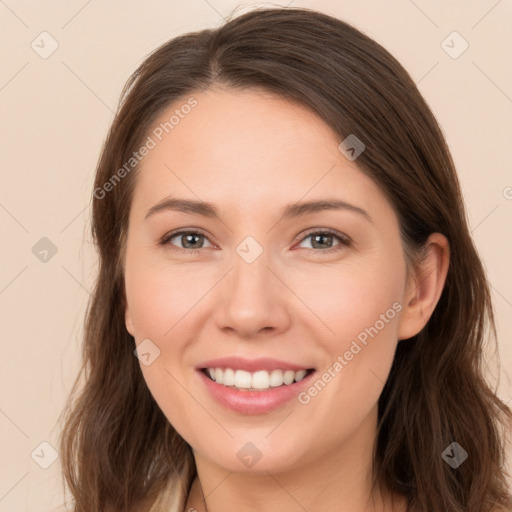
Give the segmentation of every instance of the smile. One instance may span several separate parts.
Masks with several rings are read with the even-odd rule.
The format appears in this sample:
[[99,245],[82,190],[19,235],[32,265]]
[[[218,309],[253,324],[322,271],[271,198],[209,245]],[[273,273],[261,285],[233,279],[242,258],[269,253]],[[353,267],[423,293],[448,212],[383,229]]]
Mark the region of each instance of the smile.
[[285,386],[300,382],[308,375],[314,371],[313,369],[303,369],[296,371],[290,370],[274,369],[270,371],[264,370],[253,372],[238,369],[228,368],[218,368],[210,367],[202,370],[211,380],[226,387],[230,387],[234,389],[250,391],[258,391]]

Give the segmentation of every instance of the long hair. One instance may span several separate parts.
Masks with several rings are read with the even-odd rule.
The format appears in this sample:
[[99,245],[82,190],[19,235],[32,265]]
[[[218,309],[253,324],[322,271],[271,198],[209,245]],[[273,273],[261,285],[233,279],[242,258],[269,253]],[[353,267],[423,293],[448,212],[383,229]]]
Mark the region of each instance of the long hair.
[[[411,510],[416,507],[424,511],[481,512],[512,509],[512,499],[506,483],[505,444],[512,421],[512,414],[483,377],[483,353],[488,339],[497,339],[488,281],[469,232],[465,207],[452,158],[437,121],[408,73],[383,47],[349,24],[311,9],[260,8],[230,19],[220,27],[175,37],[150,54],[127,81],[97,166],[92,201],[92,235],[99,253],[99,273],[85,319],[82,367],[66,405],[66,416],[60,443],[64,477],[73,496],[75,511],[133,512],[145,499],[153,503],[152,510],[183,510],[196,470],[191,448],[168,422],[149,391],[134,353],[134,341],[125,328],[125,296],[123,267],[129,210],[137,171],[124,166],[147,137],[149,129],[165,109],[217,84],[232,90],[261,89],[311,109],[342,139],[354,133],[367,147],[357,160],[358,167],[377,184],[393,206],[399,220],[402,243],[408,264],[413,265],[431,232],[444,233],[450,244],[450,265],[442,295],[428,323],[418,335],[398,343],[395,360],[378,404],[378,432],[373,461],[374,481],[406,497]],[[454,441],[467,451],[468,459],[455,470],[444,461],[441,453]]]

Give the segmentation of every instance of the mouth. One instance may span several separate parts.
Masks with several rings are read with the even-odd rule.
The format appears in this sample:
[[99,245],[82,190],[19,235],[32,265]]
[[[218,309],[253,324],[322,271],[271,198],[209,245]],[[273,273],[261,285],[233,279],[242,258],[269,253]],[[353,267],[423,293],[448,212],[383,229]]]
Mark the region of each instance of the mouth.
[[250,415],[265,414],[284,406],[293,404],[296,398],[314,379],[317,371],[311,364],[294,362],[287,360],[268,357],[248,358],[236,355],[232,355],[203,361],[195,367],[196,373],[200,378],[204,390],[213,400],[222,406],[238,413]]
[[293,369],[282,369],[278,368],[252,371],[237,369],[228,367],[208,366],[195,369],[203,384],[204,389],[211,398],[220,405],[237,413],[247,415],[260,415],[272,412],[288,404],[298,404],[297,398],[302,391],[313,382],[317,371],[312,368],[301,368],[297,366]]
[[294,370],[287,369],[287,370],[277,368],[272,370],[262,370],[251,372],[244,370],[231,368],[227,367],[223,368],[217,367],[198,368],[208,379],[222,386],[236,390],[242,391],[259,392],[266,391],[277,388],[287,387],[300,382],[314,372],[314,368]]

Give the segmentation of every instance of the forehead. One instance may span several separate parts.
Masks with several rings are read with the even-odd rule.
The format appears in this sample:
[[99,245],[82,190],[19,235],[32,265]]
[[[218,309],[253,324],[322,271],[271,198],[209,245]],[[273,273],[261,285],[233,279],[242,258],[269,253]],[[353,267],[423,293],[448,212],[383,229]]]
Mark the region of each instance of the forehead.
[[[169,193],[226,204],[227,200],[240,210],[263,204],[270,206],[276,202],[296,201],[305,196],[309,199],[316,195],[364,196],[365,203],[383,200],[376,184],[356,167],[355,162],[348,161],[338,149],[339,138],[328,125],[310,110],[278,96],[257,90],[230,90],[215,89],[192,94],[170,105],[155,122],[150,133],[155,145],[140,163],[133,201],[133,208],[147,208]],[[183,108],[188,104],[196,104],[191,108]]]

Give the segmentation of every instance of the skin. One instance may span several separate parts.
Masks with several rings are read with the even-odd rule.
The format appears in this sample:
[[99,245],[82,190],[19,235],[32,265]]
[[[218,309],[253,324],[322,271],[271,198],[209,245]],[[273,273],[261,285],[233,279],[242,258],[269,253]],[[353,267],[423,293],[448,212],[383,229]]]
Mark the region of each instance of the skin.
[[[200,511],[247,510],[264,512],[316,510],[379,511],[403,510],[405,503],[399,496],[392,507],[389,493],[372,493],[370,483],[372,448],[376,433],[378,399],[390,370],[398,340],[410,338],[424,328],[441,294],[448,268],[449,248],[446,238],[437,232],[430,236],[428,258],[412,273],[407,274],[397,215],[377,185],[339,151],[340,138],[315,114],[282,98],[255,90],[236,91],[217,88],[193,95],[199,104],[142,160],[131,205],[125,258],[126,326],[137,345],[148,337],[160,350],[160,356],[141,370],[154,398],[172,425],[192,447],[198,472],[186,507]],[[357,335],[376,322],[396,301],[403,309],[306,405],[294,400],[269,413],[250,416],[231,411],[211,398],[194,368],[207,359],[231,355],[253,358],[268,356],[316,368],[319,376],[347,351]],[[174,211],[162,211],[144,220],[147,210],[170,194],[213,203],[220,210],[220,220]],[[365,210],[371,218],[346,210],[327,210],[287,220],[280,219],[280,210],[291,201],[338,198]],[[254,238],[264,251],[253,263],[247,263],[235,250],[248,235]],[[193,250],[186,250],[187,237],[176,236],[163,246],[157,242],[173,229],[200,229],[206,238],[191,239]],[[261,451],[261,459],[249,469],[242,464],[236,453],[249,441]],[[352,239],[348,247],[329,235],[315,246],[313,237],[305,231],[334,229]],[[178,105],[171,105],[155,124],[166,121]],[[321,254],[331,245],[337,251]]]

